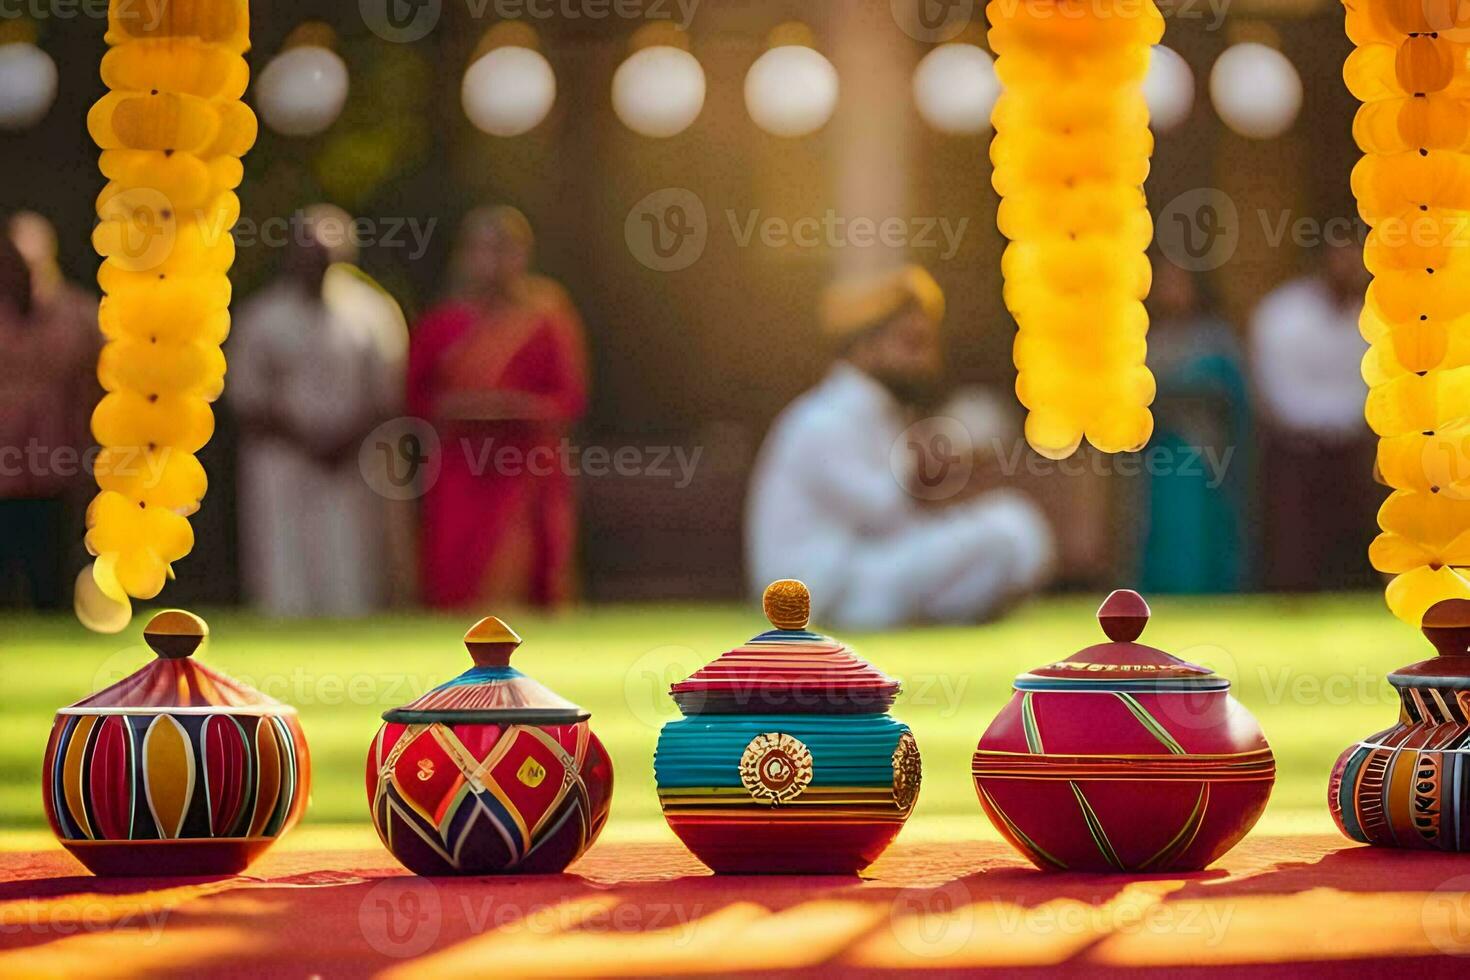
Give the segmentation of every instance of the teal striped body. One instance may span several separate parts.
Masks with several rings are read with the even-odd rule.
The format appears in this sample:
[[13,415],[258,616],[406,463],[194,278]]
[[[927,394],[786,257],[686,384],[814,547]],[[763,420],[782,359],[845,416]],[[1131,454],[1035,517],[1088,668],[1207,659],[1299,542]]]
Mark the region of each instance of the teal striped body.
[[753,737],[766,732],[778,732],[796,737],[811,751],[813,766],[811,785],[818,787],[889,787],[893,786],[893,756],[902,735],[910,730],[908,726],[885,714],[833,716],[815,715],[712,715],[687,717],[667,724],[660,735],[654,761],[656,782],[661,789],[741,786],[740,761]]

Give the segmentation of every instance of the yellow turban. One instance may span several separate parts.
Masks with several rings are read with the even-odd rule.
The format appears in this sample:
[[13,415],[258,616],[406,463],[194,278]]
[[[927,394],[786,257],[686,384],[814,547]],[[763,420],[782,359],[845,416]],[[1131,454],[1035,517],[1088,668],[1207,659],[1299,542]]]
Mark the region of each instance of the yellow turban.
[[821,316],[823,329],[829,336],[840,338],[851,336],[878,325],[898,313],[906,304],[913,302],[936,323],[944,317],[945,302],[943,292],[931,274],[918,265],[907,265],[899,268],[839,281],[828,287],[822,299]]

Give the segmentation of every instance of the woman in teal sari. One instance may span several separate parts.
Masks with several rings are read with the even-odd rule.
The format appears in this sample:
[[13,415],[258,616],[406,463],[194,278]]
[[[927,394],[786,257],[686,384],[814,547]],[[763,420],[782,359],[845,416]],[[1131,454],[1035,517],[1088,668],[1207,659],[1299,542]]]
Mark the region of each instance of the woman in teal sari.
[[1249,393],[1239,344],[1230,324],[1217,314],[1202,282],[1193,274],[1165,260],[1155,258],[1148,363],[1157,380],[1158,394],[1154,405],[1155,433],[1143,456],[1146,489],[1140,544],[1140,588],[1146,592],[1195,594],[1237,592],[1249,586],[1246,535],[1251,437],[1251,415]]

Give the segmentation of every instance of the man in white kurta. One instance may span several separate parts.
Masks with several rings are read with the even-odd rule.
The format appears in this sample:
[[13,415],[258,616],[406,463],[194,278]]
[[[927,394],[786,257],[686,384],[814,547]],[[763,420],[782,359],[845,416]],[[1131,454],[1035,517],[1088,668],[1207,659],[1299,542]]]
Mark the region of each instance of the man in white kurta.
[[940,508],[926,506],[907,489],[913,484],[899,461],[912,456],[892,449],[917,417],[902,396],[937,377],[940,366],[938,327],[943,299],[929,274],[913,267],[833,287],[824,305],[824,327],[843,349],[825,378],[784,410],[767,436],[755,468],[747,511],[748,568],[754,590],[777,578],[800,578],[810,586],[814,617],[841,628],[884,628],[912,622],[971,622],[990,618],[1045,582],[1054,556],[1053,534],[1039,508],[1023,494],[1002,488]]
[[395,302],[356,269],[342,262],[323,268],[332,256],[318,243],[309,243],[293,256],[287,272],[242,306],[230,341],[227,393],[242,423],[239,479],[242,570],[247,600],[272,616],[361,616],[381,607],[389,596],[388,501],[373,489],[359,465],[360,444],[367,433],[398,410],[407,340],[406,326]]

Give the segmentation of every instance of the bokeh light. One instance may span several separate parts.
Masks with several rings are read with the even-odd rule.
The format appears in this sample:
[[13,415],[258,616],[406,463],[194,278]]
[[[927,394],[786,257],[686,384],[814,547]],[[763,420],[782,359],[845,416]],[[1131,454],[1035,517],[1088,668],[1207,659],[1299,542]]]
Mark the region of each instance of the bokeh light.
[[527,47],[508,45],[487,52],[472,63],[464,75],[461,95],[465,113],[477,128],[488,134],[503,137],[520,136],[540,124],[550,112],[556,98],[556,77],[544,55]]
[[772,48],[759,57],[750,68],[745,80],[744,93],[747,110],[757,126],[774,136],[797,137],[808,135],[822,128],[832,116],[838,98],[839,84],[836,68],[821,53],[809,47],[790,44]]
[[976,134],[989,129],[991,111],[1001,89],[994,71],[993,59],[987,51],[973,44],[950,43],[938,46],[922,59],[915,71],[913,79],[913,95],[920,115],[933,129],[952,134]]
[[58,85],[58,71],[54,62],[47,53],[30,42],[0,43],[0,129],[16,130],[27,128],[37,123],[47,114],[56,98]]
[[656,45],[636,51],[620,65],[612,80],[612,103],[617,116],[630,130],[645,136],[665,139],[682,132],[694,122],[703,108],[706,92],[706,79],[699,61],[689,52],[670,45]]
[[256,85],[255,100],[263,121],[274,131],[286,136],[311,136],[325,131],[338,119],[345,105],[349,89],[349,71],[342,58],[326,47],[307,45],[287,49],[272,59],[263,70]]
[[1209,85],[1211,99],[1218,114],[1228,127],[1240,135],[1252,139],[1269,139],[1279,136],[1292,126],[1301,108],[1303,92],[1301,78],[1291,61],[1278,50],[1258,42],[1243,42],[1230,47],[1219,56],[1211,71]]
[[1150,63],[1143,87],[1150,114],[1150,126],[1156,132],[1165,132],[1183,123],[1192,113],[1195,95],[1195,81],[1188,63],[1177,52],[1163,45],[1156,45],[1151,48]]

